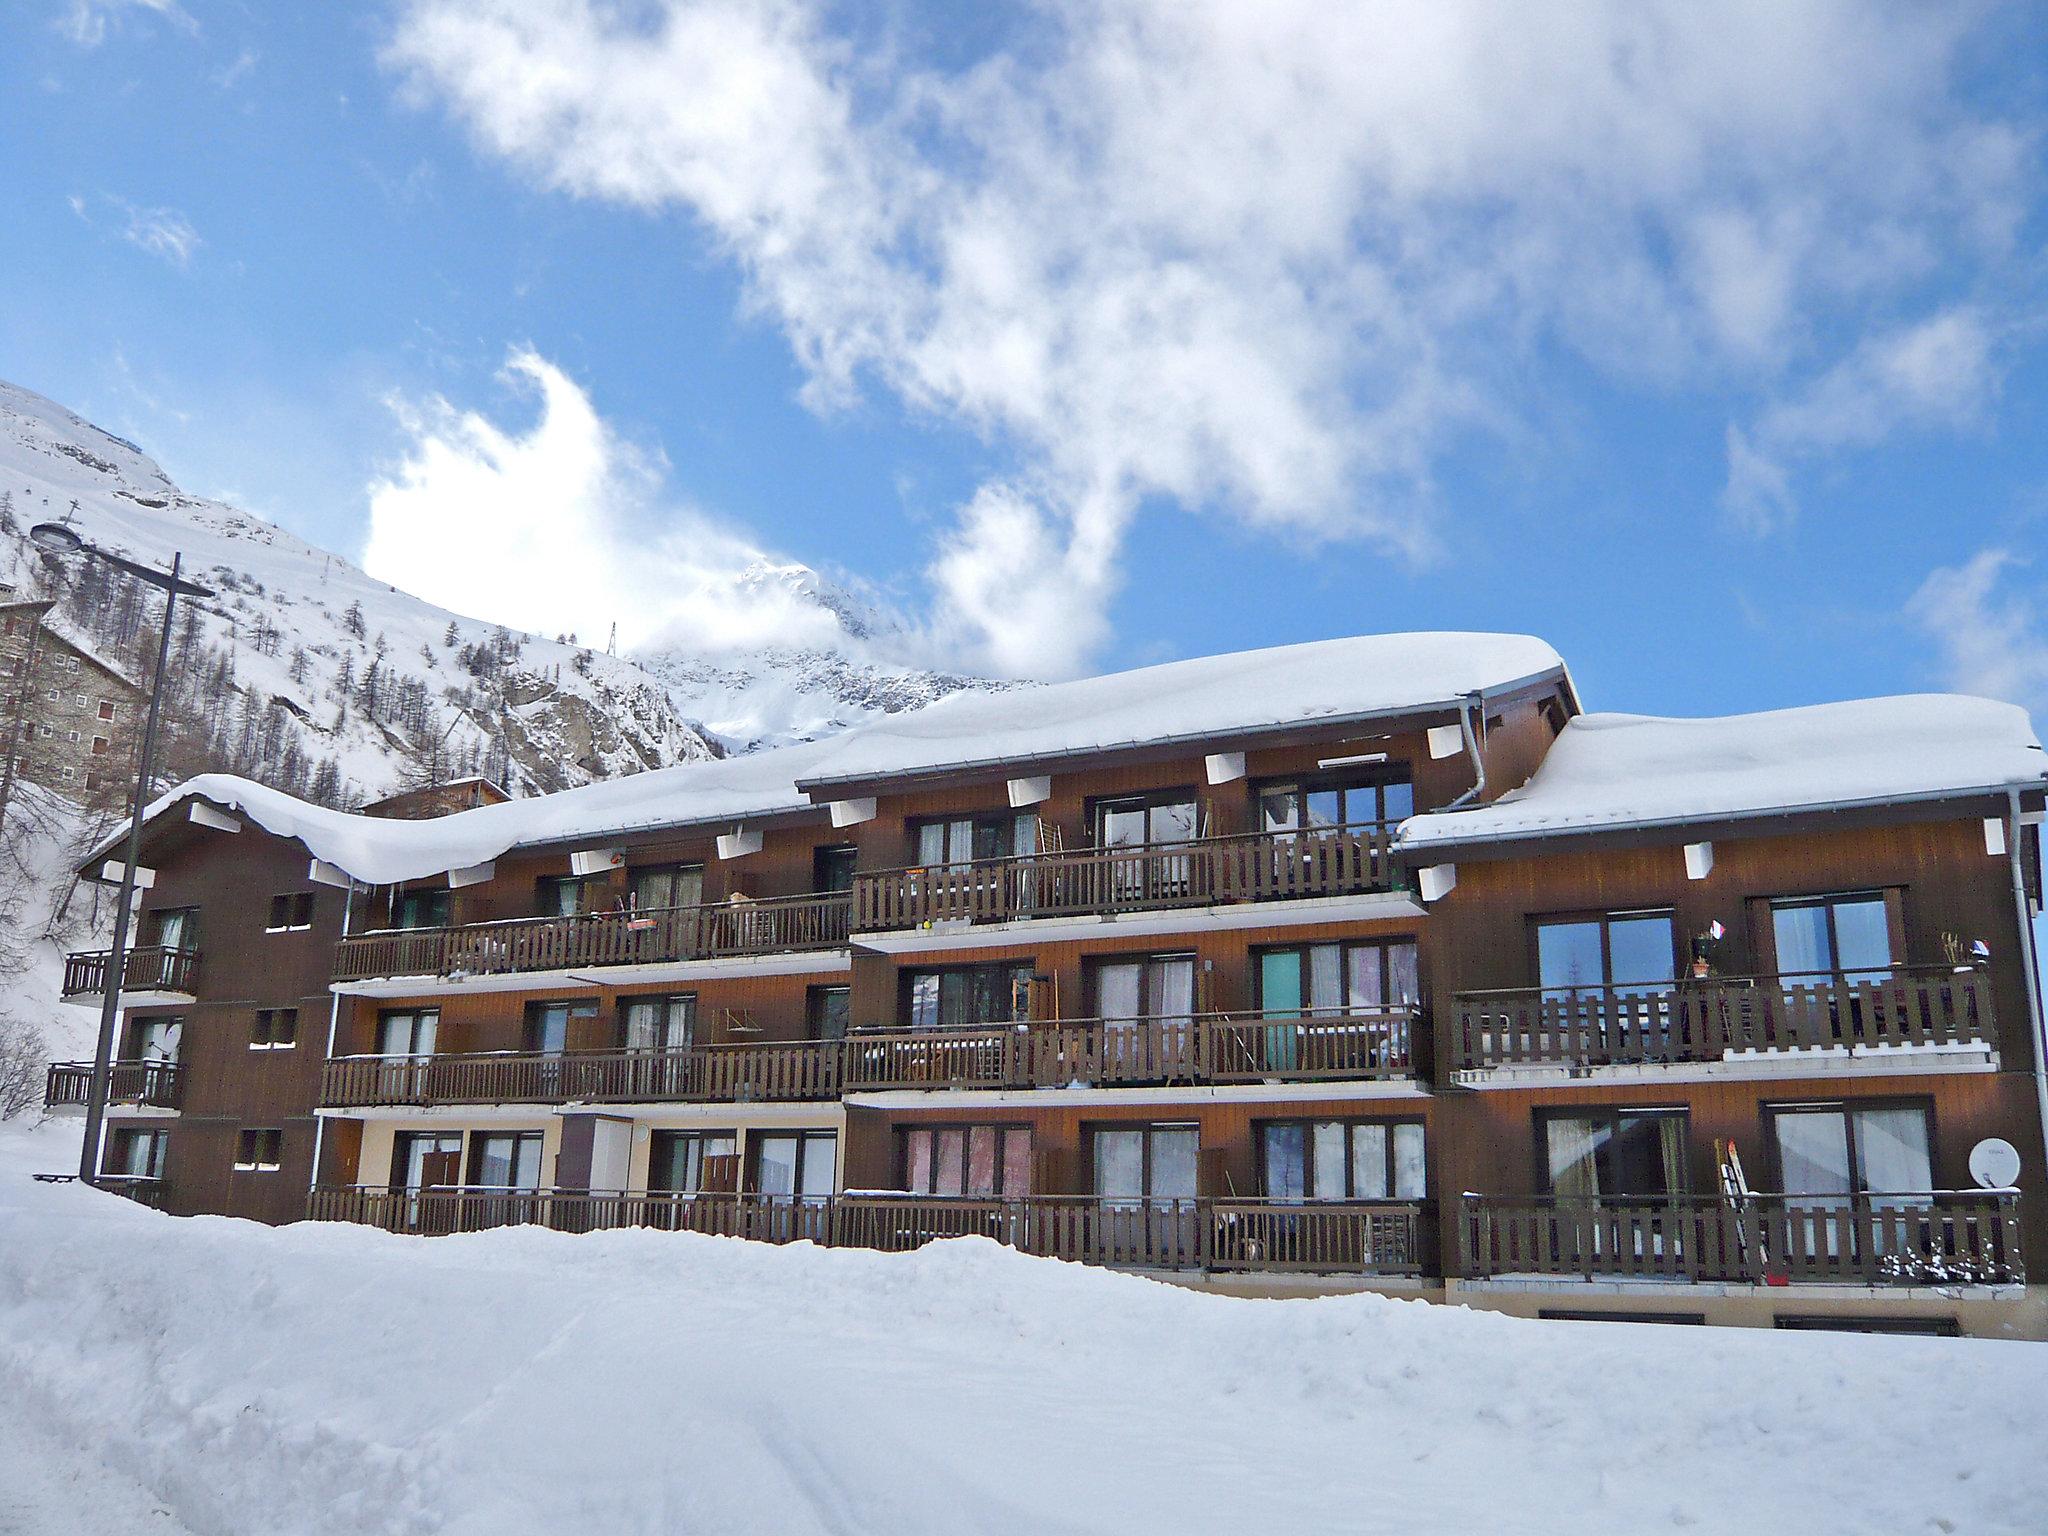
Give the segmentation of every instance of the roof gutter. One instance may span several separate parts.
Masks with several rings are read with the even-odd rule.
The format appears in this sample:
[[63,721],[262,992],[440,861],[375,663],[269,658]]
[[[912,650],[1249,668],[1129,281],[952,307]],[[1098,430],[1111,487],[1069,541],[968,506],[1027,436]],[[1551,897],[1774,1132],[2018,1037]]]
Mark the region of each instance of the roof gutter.
[[1337,729],[1429,714],[1456,713],[1461,719],[1470,701],[1484,702],[1518,693],[1549,681],[1570,690],[1569,674],[1561,663],[1535,673],[1443,699],[1427,700],[1356,713],[1306,717],[1235,729],[1212,729],[1100,744],[1057,752],[1016,756],[1002,756],[933,763],[903,770],[877,769],[863,772],[798,779],[795,787],[808,794],[847,786],[904,782],[998,769],[1023,769],[1131,750],[1162,750],[1191,745],[1248,739],[1303,730]]
[[2048,778],[1868,797],[1862,799],[1783,805],[1703,815],[1680,815],[1645,819],[1531,828],[1495,834],[1405,842],[1397,835],[1392,854],[1422,856],[1447,851],[1618,833],[1704,827],[1806,814],[1884,808],[1890,806],[2013,796],[2030,791],[2048,791]]

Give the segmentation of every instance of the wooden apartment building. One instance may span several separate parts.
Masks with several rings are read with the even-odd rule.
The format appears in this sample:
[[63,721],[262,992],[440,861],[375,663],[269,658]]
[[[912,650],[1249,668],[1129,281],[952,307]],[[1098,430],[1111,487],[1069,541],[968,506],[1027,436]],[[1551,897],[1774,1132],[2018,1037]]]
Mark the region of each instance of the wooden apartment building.
[[[2040,1004],[2032,946],[2048,763],[2019,709],[1932,695],[1695,722],[1584,715],[1562,660],[1526,636],[1371,636],[1217,657],[1015,693],[959,696],[830,740],[412,821],[335,814],[231,777],[198,778],[152,809],[102,1166],[108,1180],[173,1212],[357,1221],[425,1235],[530,1221],[574,1232],[629,1225],[887,1249],[973,1233],[1041,1254],[1257,1295],[1367,1288],[1532,1314],[2044,1335],[2048,1314],[2022,1255],[2045,1252]],[[89,1004],[107,957],[77,955],[65,990]],[[82,1103],[90,1067],[59,1065],[52,1104]]]

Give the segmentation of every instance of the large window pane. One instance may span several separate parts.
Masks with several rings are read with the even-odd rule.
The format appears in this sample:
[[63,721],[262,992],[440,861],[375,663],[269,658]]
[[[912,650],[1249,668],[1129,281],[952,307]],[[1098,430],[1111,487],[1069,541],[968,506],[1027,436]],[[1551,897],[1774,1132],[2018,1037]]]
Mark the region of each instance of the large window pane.
[[1342,1122],[1315,1122],[1312,1129],[1313,1171],[1313,1192],[1319,1199],[1344,1199],[1349,1186],[1348,1170],[1347,1126]]
[[767,1195],[788,1195],[796,1192],[797,1154],[798,1138],[793,1134],[775,1133],[756,1137],[756,1169],[757,1191]]
[[940,1026],[940,975],[935,972],[925,972],[912,975],[909,987],[910,1009],[910,1026],[916,1030],[933,1030]]
[[1109,1198],[1137,1198],[1143,1195],[1143,1149],[1144,1133],[1140,1130],[1098,1130],[1093,1137],[1096,1194]]
[[1860,1109],[1855,1114],[1856,1147],[1861,1189],[1869,1193],[1928,1193],[1934,1185],[1925,1111],[1915,1106]]
[[833,1194],[836,1186],[836,1134],[812,1134],[803,1138],[799,1188],[798,1193],[807,1198],[819,1198]]
[[1783,1189],[1787,1195],[1847,1195],[1852,1188],[1847,1121],[1841,1110],[1783,1112],[1774,1116]]
[[1151,962],[1149,971],[1152,996],[1150,1007],[1157,1016],[1170,1020],[1185,1020],[1193,1016],[1195,961],[1190,957],[1172,957]]
[[1773,911],[1773,925],[1779,971],[1787,975],[1831,971],[1835,968],[1833,951],[1829,939],[1826,908],[1819,904],[1776,906]]
[[1426,1172],[1425,1127],[1414,1122],[1394,1126],[1394,1179],[1393,1198],[1405,1200],[1418,1200],[1426,1198]]
[[1275,1199],[1297,1200],[1304,1196],[1306,1187],[1303,1127],[1297,1123],[1275,1123],[1262,1127],[1263,1172],[1266,1196]]
[[967,1174],[965,1191],[968,1195],[984,1198],[994,1195],[997,1185],[997,1128],[992,1125],[978,1125],[970,1128],[967,1134]]
[[1379,1125],[1360,1125],[1353,1128],[1351,1168],[1351,1194],[1355,1199],[1379,1199],[1388,1197],[1387,1127]]
[[1891,967],[1893,959],[1886,905],[1881,896],[1838,901],[1833,904],[1837,967],[1848,973],[1863,973],[1863,979],[1876,979]]
[[1299,1016],[1303,1005],[1301,957],[1297,950],[1264,951],[1260,957],[1260,996],[1262,1009],[1266,1015],[1274,1017]]
[[1197,1193],[1198,1133],[1193,1127],[1155,1129],[1151,1134],[1150,1194],[1155,1198],[1191,1198]]
[[1097,972],[1098,1006],[1102,1019],[1128,1021],[1140,1018],[1142,1010],[1142,965],[1136,962],[1119,962],[1100,966]]
[[904,1131],[905,1157],[905,1182],[910,1191],[921,1194],[933,1192],[933,1170],[934,1164],[933,1145],[934,1133],[924,1128]]
[[1596,920],[1540,924],[1538,934],[1539,983],[1546,990],[1600,987],[1604,982],[1600,923]]
[[937,1132],[935,1139],[936,1153],[933,1192],[955,1197],[965,1191],[965,1132],[957,1128],[949,1128]]
[[1031,1133],[1028,1127],[1007,1127],[1002,1134],[1002,1180],[1001,1193],[1006,1197],[1024,1197],[1031,1191]]
[[1661,989],[1669,986],[1674,977],[1674,952],[1671,917],[1664,914],[1613,918],[1609,923],[1610,983],[1617,987],[1653,985]]
[[1341,946],[1334,944],[1318,944],[1309,948],[1310,1002],[1315,1011],[1325,1013],[1342,1013],[1345,1001]]

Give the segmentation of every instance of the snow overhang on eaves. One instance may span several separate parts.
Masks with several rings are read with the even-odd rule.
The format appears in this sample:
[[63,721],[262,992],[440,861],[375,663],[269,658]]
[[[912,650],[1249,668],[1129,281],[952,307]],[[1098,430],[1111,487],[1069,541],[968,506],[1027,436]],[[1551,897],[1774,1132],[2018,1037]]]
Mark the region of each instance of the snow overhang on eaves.
[[[1134,754],[1167,755],[1199,746],[1211,750],[1235,750],[1261,744],[1287,744],[1289,739],[1307,740],[1354,731],[1362,727],[1401,724],[1420,726],[1456,721],[1474,695],[1464,695],[1347,714],[1333,714],[1108,743],[1041,753],[926,762],[896,770],[799,778],[797,788],[820,803],[875,792],[896,792],[932,781],[969,776],[1014,776],[1102,758]],[[1581,712],[1568,670],[1563,665],[1475,691],[1485,706],[1510,701],[1524,695],[1560,694],[1570,715]]]

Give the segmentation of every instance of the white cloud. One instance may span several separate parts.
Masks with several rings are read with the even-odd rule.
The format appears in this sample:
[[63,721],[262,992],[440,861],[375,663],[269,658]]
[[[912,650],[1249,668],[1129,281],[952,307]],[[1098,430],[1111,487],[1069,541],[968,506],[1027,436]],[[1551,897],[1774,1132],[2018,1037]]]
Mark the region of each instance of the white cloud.
[[805,571],[775,560],[740,533],[664,497],[664,464],[620,436],[601,418],[586,393],[556,366],[529,350],[510,356],[502,380],[538,396],[538,415],[528,430],[511,430],[440,399],[392,402],[408,441],[401,464],[370,486],[370,531],[363,564],[371,574],[446,607],[548,635],[574,633],[586,644],[604,645],[616,620],[622,650],[682,646],[694,651],[848,643],[831,610],[802,598]]
[[193,254],[203,242],[189,220],[176,210],[165,208],[145,208],[123,204],[125,223],[121,233],[125,240],[181,269],[188,269]]
[[1940,652],[1945,685],[1958,690],[2011,700],[2039,711],[2048,710],[2048,593],[2018,593],[2008,590],[2005,577],[2025,564],[2009,549],[1987,548],[1960,566],[1940,568],[1930,574],[1906,605],[1907,615],[1925,631]]
[[174,0],[71,0],[61,10],[54,24],[60,32],[82,47],[95,48],[105,41],[110,25],[118,26],[126,13],[147,12],[189,33],[198,33],[198,22]]
[[1994,334],[1985,316],[1973,307],[1957,307],[1868,339],[1799,394],[1768,409],[1748,433],[1730,427],[1725,505],[1741,524],[1762,532],[1789,518],[1795,510],[1787,466],[1792,461],[1829,451],[1874,445],[1902,429],[1966,429],[1984,422],[2002,379]]
[[[1559,348],[1622,380],[1781,388],[1787,370],[1822,372],[1827,325],[1894,304],[1948,261],[2001,259],[2024,207],[2023,135],[1960,109],[1950,82],[1966,18],[1932,8],[1595,1],[1561,9],[1428,0],[1353,9],[1306,0],[1167,0],[1022,12],[1018,46],[948,71],[907,62],[891,40],[833,32],[847,14],[801,0],[409,0],[386,56],[421,97],[446,102],[482,146],[556,189],[644,209],[686,209],[748,276],[751,303],[788,334],[821,409],[879,383],[917,411],[970,426],[1015,461],[969,501],[934,556],[935,634],[1002,668],[1053,674],[1085,665],[1117,589],[1122,535],[1141,506],[1168,501],[1299,538],[1364,538],[1406,556],[1432,544],[1432,467],[1460,433],[1514,427],[1542,395],[1534,363]],[[1755,482],[1791,499],[1777,455],[1822,447],[1824,403],[1804,434],[1750,433]],[[1945,364],[1901,354],[1885,387],[1909,403]]]

